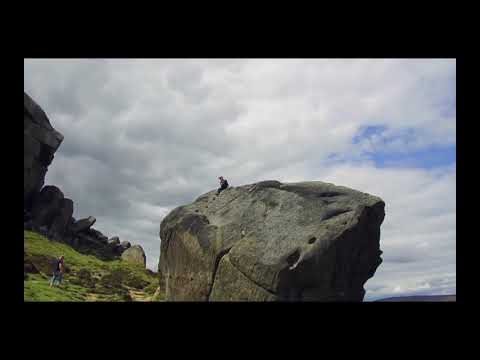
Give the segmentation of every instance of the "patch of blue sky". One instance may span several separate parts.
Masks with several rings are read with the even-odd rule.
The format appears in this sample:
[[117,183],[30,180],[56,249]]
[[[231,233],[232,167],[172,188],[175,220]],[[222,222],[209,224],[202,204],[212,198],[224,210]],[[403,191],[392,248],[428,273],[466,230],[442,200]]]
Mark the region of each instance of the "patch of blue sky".
[[362,140],[370,138],[375,135],[381,135],[386,132],[387,128],[386,126],[382,125],[372,125],[370,126],[362,127],[353,138],[352,141],[355,144],[359,144]]
[[[369,162],[380,168],[391,167],[402,167],[431,169],[439,167],[451,166],[456,163],[456,144],[438,144],[425,146],[420,148],[414,145],[417,140],[417,133],[413,128],[408,128],[393,132],[383,125],[374,125],[361,128],[352,139],[353,150],[358,149],[359,152],[351,151],[347,154],[341,154],[335,153],[328,156],[327,161],[331,163],[364,163]],[[402,144],[401,146],[391,147],[394,142]]]
[[456,163],[456,145],[447,145],[443,146],[432,146],[418,150],[406,153],[382,152],[382,151],[371,153],[369,157],[374,162],[377,167],[411,167],[429,169],[448,166],[452,165]]

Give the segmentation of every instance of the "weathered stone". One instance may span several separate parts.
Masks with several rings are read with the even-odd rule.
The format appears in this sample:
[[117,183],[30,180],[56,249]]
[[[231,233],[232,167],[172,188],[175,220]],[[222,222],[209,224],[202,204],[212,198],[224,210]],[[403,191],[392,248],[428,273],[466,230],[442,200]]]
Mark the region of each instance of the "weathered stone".
[[24,92],[24,209],[31,209],[33,197],[39,192],[43,185],[46,172],[54,156],[55,151],[57,150],[63,140],[63,136],[52,127],[44,111]]
[[80,239],[80,244],[84,245],[89,244],[95,247],[95,248],[102,247],[105,245],[99,240],[95,237],[88,233],[82,232],[76,234],[76,236]]
[[50,226],[49,233],[49,237],[56,240],[61,241],[64,237],[66,235],[67,229],[70,223],[73,212],[73,201],[70,199],[62,199],[56,216],[53,221],[52,225]]
[[121,259],[130,263],[141,265],[146,268],[146,258],[145,253],[143,249],[140,245],[134,245],[123,252],[121,256]]
[[45,186],[38,195],[37,193],[33,198],[32,215],[33,222],[37,227],[46,226],[48,230],[51,226],[54,220],[59,214],[61,205],[64,198],[64,196],[60,189],[55,186]]
[[120,241],[118,236],[115,236],[111,238],[108,241],[108,245],[113,248],[118,247],[116,246],[120,245]]
[[100,231],[92,228],[89,228],[90,231],[97,240],[98,238],[98,240],[106,245],[108,242],[108,237],[104,236]]
[[344,187],[322,182],[282,183],[274,180],[224,190],[219,197],[212,191],[201,196],[192,204],[176,208],[163,219],[160,229],[161,245],[161,255],[159,265],[160,287],[165,286],[167,300],[222,301],[362,301],[365,292],[363,286],[381,263],[379,243],[380,237],[380,226],[384,218],[384,203],[380,198]]
[[90,216],[87,218],[81,219],[75,222],[70,228],[73,233],[78,233],[84,231],[88,229],[96,222],[96,218]]
[[125,251],[132,246],[131,245],[130,242],[126,241],[122,241],[119,245],[114,248],[113,253],[117,255],[122,255],[124,251]]

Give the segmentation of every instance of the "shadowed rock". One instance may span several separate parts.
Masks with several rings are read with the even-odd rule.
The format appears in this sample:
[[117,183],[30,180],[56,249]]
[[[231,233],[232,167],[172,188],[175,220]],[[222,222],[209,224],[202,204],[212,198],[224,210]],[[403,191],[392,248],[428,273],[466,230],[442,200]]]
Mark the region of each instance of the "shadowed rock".
[[54,220],[58,215],[62,206],[66,204],[62,201],[64,200],[64,195],[60,189],[55,186],[44,186],[40,193],[36,194],[33,198],[32,213],[32,219],[34,224],[37,228],[45,226],[45,227],[50,228]]
[[118,236],[115,236],[111,238],[108,241],[108,245],[113,248],[118,247],[116,246],[120,245],[120,241]]
[[31,209],[33,197],[40,191],[44,184],[44,180],[47,170],[53,159],[55,151],[57,150],[63,140],[63,135],[58,132],[51,126],[50,122],[45,113],[25,92],[24,95],[24,209]]
[[191,204],[176,208],[163,219],[160,229],[161,245],[161,255],[159,264],[160,286],[165,287],[167,300],[224,301],[362,301],[365,293],[363,286],[381,263],[379,243],[380,237],[380,226],[384,218],[384,203],[380,198],[344,187],[321,182],[283,183],[276,181],[266,181],[228,189],[218,196],[212,191],[201,196]]
[[96,218],[92,217],[94,216],[90,216],[87,218],[81,219],[75,222],[71,227],[71,231],[74,233],[78,233],[84,231],[88,229],[96,222]]
[[49,237],[56,240],[61,241],[63,240],[67,233],[67,229],[71,222],[71,217],[73,213],[73,201],[70,199],[62,199],[61,201],[56,215],[49,230]]

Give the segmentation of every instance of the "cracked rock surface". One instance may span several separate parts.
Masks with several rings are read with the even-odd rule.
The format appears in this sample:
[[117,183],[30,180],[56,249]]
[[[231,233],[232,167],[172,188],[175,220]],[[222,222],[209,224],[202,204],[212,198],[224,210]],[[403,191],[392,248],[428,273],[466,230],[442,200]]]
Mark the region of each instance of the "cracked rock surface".
[[380,239],[380,226],[384,218],[384,202],[378,197],[344,187],[322,182],[281,183],[271,180],[227,189],[217,196],[215,189],[199,197],[191,204],[176,208],[165,217],[160,225],[161,251],[159,270],[161,277],[161,286],[165,289],[167,300],[174,301],[362,301],[365,293],[363,285],[373,275],[381,262]]
[[30,210],[33,196],[39,192],[43,186],[46,172],[54,157],[54,154],[63,140],[63,135],[56,131],[52,126],[44,111],[24,92],[24,208]]

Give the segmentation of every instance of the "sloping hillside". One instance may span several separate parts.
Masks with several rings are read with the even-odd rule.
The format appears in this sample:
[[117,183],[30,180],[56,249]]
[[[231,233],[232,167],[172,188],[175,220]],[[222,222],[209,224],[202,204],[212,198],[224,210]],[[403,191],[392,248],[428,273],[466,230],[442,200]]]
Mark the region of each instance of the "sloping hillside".
[[[65,244],[50,240],[37,233],[29,231],[24,231],[24,301],[162,301],[162,296],[153,296],[158,287],[158,276],[151,271],[121,260],[104,261],[94,256],[82,254]],[[51,277],[55,259],[62,255],[65,255],[65,264],[66,272],[61,286],[50,288],[49,283]]]

